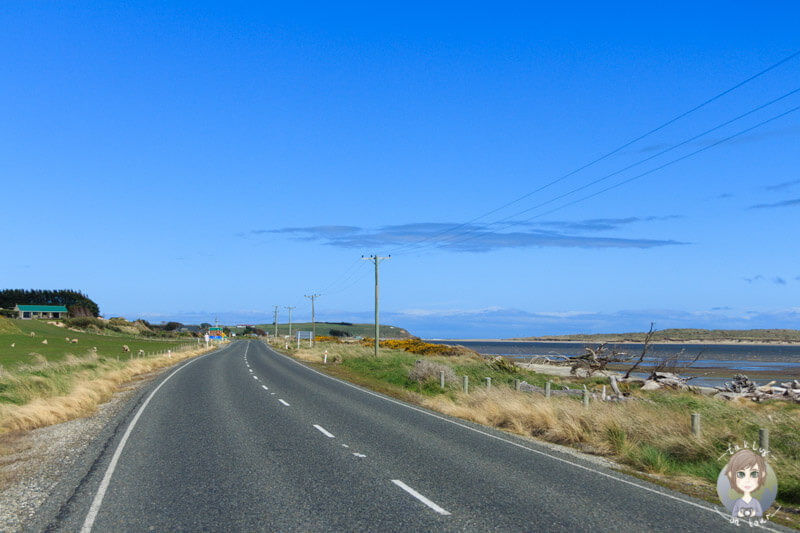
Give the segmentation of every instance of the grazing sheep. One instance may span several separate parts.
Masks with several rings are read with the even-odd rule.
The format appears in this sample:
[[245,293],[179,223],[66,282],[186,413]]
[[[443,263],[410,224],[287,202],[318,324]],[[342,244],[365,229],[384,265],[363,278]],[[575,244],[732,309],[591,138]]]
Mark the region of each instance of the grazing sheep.
[[48,344],[47,338],[46,340],[45,338],[42,342],[42,344],[46,344],[44,345]]
[[145,355],[145,351],[143,349],[139,349],[137,354],[139,357],[143,357]]
[[78,343],[78,339],[76,338],[72,338],[70,342],[74,344],[77,343]]
[[128,353],[130,352],[130,348],[126,345],[123,345],[122,348],[123,353]]
[[15,343],[11,343],[11,348],[14,348],[15,347]]
[[30,337],[35,337],[35,332],[33,331],[30,332]]
[[96,347],[92,347],[92,351],[95,352],[97,352],[97,348]]
[[68,337],[66,337],[65,340],[67,343],[71,342],[71,339]]

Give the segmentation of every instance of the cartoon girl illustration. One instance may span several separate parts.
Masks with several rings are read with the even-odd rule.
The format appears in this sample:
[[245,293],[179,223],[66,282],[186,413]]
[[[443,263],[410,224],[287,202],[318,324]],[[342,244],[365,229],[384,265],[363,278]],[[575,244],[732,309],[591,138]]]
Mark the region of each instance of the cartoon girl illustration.
[[751,495],[765,485],[767,474],[767,468],[764,459],[759,455],[748,449],[741,449],[734,454],[729,461],[726,475],[730,483],[730,488],[742,496],[733,503],[732,518],[744,518],[761,517],[763,512],[760,501]]

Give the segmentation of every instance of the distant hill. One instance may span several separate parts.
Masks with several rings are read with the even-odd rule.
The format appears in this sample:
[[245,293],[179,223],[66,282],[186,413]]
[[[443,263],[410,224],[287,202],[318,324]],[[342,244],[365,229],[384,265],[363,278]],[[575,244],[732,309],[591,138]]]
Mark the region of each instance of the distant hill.
[[[352,337],[374,337],[374,324],[355,324],[347,322],[316,322],[316,336],[338,336],[333,332],[341,332]],[[408,339],[414,337],[407,330],[393,326],[380,324],[380,334],[381,338],[390,339]],[[306,331],[312,331],[312,322],[297,323],[292,322],[292,334],[299,330]],[[288,323],[278,323],[278,335],[288,335]],[[256,326],[272,334],[276,333],[274,324],[261,324]]]
[[[719,330],[693,329],[666,329],[656,331],[651,342],[705,342],[709,343],[720,342],[759,343],[800,342],[800,330],[786,329]],[[550,336],[528,337],[513,339],[514,340],[541,341],[563,341],[599,343],[606,342],[643,342],[647,333],[642,331],[637,333],[607,334],[585,334]]]

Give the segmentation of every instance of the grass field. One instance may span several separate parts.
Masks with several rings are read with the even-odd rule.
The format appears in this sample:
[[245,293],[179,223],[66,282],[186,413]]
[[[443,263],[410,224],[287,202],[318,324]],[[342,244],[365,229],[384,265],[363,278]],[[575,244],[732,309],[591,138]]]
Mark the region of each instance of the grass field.
[[[151,355],[190,344],[197,345],[197,340],[188,338],[154,339],[131,335],[90,333],[75,331],[53,325],[41,320],[15,320],[0,318],[0,364],[7,369],[12,368],[16,365],[34,363],[38,356],[54,362],[64,359],[68,355],[80,356],[86,354],[96,346],[98,356],[128,358],[135,357],[140,349]],[[66,342],[65,338],[78,339],[78,343]],[[128,345],[130,353],[123,352],[123,345]]]
[[[585,452],[608,457],[632,472],[717,504],[716,479],[727,461],[728,445],[757,441],[759,428],[770,430],[770,454],[767,459],[779,478],[778,503],[784,508],[774,520],[798,528],[800,522],[800,405],[778,400],[757,404],[750,401],[729,402],[689,392],[665,391],[644,392],[634,387],[623,388],[634,398],[626,402],[592,402],[589,408],[584,408],[580,399],[565,397],[545,398],[542,394],[518,392],[512,386],[516,378],[538,386],[552,380],[554,389],[566,386],[599,392],[607,381],[601,378],[579,379],[553,377],[522,370],[507,371],[478,355],[428,356],[383,347],[377,359],[371,347],[355,344],[318,342],[316,346],[290,350],[290,354],[332,374],[399,398],[448,414],[523,435],[577,448]],[[702,422],[701,437],[694,437],[691,432],[691,413],[700,413]],[[449,378],[443,391],[439,383],[439,369],[445,370]],[[462,376],[469,376],[470,394],[462,392]],[[328,365],[322,365],[324,349],[328,351]],[[490,390],[484,386],[485,377],[492,377]],[[427,372],[415,372],[424,365],[429,367]]]
[[[99,404],[109,400],[119,386],[145,374],[171,366],[183,359],[205,352],[205,343],[201,347],[194,339],[180,338],[157,340],[133,335],[92,333],[75,331],[39,320],[11,320],[0,317],[0,435],[10,431],[28,430],[92,414]],[[78,339],[77,343],[67,342],[65,338]],[[130,351],[123,353],[123,345],[127,345]]]

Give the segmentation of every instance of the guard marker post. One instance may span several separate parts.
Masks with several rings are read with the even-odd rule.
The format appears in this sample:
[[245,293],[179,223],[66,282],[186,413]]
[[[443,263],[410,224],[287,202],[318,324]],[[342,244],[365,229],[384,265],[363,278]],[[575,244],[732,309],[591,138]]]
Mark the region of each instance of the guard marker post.
[[769,428],[759,428],[759,446],[760,450],[767,451],[769,450]]
[[464,375],[462,380],[463,392],[468,394],[469,390],[469,380],[468,376]]
[[440,387],[443,391],[445,387],[445,372],[442,370],[441,369],[439,373],[440,383]]
[[515,378],[514,381],[514,387],[515,391],[519,391],[521,386],[521,381],[517,378]]
[[545,383],[545,396],[546,398],[550,398],[551,396],[551,382],[549,381]]
[[583,404],[584,408],[588,408],[589,406],[589,394],[588,390],[584,389],[583,392]]
[[491,377],[486,377],[485,380],[485,385],[487,390],[491,388]]

